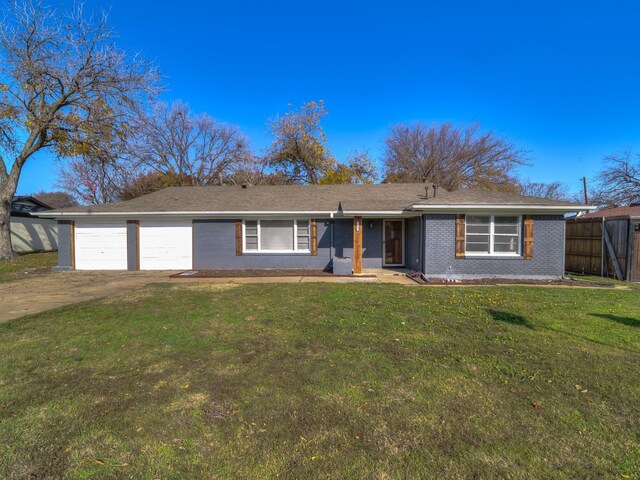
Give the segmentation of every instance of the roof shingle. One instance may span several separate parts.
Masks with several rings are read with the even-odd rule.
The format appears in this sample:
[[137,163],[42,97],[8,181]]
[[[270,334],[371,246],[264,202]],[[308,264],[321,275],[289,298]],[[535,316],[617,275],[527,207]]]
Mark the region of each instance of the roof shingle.
[[[469,189],[452,192],[440,188],[434,198],[432,185],[418,183],[355,185],[320,185],[304,186],[300,185],[248,186],[170,187],[132,200],[95,206],[74,207],[61,210],[65,214],[107,213],[228,212],[337,212],[340,205],[343,211],[401,211],[417,204],[426,205],[488,205],[579,206],[571,203],[485,190],[475,190]],[[425,189],[429,186],[429,197],[425,197]]]

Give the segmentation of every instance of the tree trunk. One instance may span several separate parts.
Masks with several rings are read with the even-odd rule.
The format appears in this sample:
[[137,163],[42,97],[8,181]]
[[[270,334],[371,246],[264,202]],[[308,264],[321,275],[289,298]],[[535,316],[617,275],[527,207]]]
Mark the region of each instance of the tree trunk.
[[10,206],[13,195],[7,200],[6,198],[0,198],[0,259],[9,259],[17,257],[12,248],[10,222]]
[[4,160],[0,158],[1,165],[0,166],[0,259],[10,259],[18,257],[13,251],[11,239],[10,214],[10,207],[17,188],[19,176],[21,172],[21,168],[24,163],[24,158],[21,154],[14,162],[10,174],[7,175]]

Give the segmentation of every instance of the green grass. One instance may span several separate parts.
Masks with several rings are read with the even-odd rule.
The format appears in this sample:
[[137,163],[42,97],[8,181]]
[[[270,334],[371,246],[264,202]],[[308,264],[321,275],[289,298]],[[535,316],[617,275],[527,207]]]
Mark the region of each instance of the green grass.
[[38,274],[49,273],[52,267],[57,265],[57,252],[48,252],[44,253],[31,253],[21,255],[15,259],[9,260],[0,260],[0,282],[4,282],[11,281],[26,277],[30,274]]
[[101,301],[67,307],[0,325],[0,478],[338,478],[543,478],[637,478],[640,471],[640,290],[568,289],[513,287],[460,287],[430,288],[356,284],[321,284],[220,286],[196,283],[155,285]]

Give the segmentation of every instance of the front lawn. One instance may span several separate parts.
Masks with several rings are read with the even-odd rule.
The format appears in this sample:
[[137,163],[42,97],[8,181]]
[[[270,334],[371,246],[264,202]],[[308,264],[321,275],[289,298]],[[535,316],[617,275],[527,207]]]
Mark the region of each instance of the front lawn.
[[30,276],[50,273],[52,267],[57,265],[57,252],[46,252],[42,253],[33,253],[23,254],[12,260],[6,260],[0,259],[0,282],[5,282],[29,277]]
[[366,284],[224,285],[179,282],[151,286],[96,302],[67,307],[0,325],[0,478],[336,478],[637,478],[640,471],[640,291],[506,287],[410,287]]

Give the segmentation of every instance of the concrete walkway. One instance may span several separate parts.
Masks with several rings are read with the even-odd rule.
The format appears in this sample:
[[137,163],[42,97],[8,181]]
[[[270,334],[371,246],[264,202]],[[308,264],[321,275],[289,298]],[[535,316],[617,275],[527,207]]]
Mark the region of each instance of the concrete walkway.
[[0,323],[24,316],[41,312],[62,306],[105,297],[127,290],[138,288],[148,284],[160,282],[187,283],[196,282],[246,284],[285,283],[309,283],[314,282],[337,283],[390,283],[412,285],[417,284],[405,276],[394,274],[379,274],[375,276],[351,277],[317,276],[248,277],[198,278],[169,278],[173,271],[133,272],[93,272],[76,271],[72,272],[61,272],[35,276],[15,281],[0,283]]
[[392,275],[386,274],[384,275],[356,276],[333,276],[329,275],[315,276],[278,276],[256,277],[223,277],[193,278],[186,277],[180,278],[172,278],[171,280],[177,282],[205,282],[221,284],[227,283],[236,284],[257,284],[280,283],[384,283],[388,283],[410,285],[417,285],[414,281],[403,275]]

